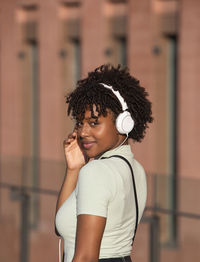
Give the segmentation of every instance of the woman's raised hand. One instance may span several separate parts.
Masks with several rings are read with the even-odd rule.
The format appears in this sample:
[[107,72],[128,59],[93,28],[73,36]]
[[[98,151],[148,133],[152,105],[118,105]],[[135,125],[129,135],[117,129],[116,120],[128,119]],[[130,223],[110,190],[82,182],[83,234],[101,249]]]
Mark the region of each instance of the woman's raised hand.
[[68,170],[78,170],[86,163],[84,155],[78,143],[77,136],[77,132],[75,131],[67,137],[69,138],[67,139],[65,139],[63,143],[64,147],[64,151],[67,164]]

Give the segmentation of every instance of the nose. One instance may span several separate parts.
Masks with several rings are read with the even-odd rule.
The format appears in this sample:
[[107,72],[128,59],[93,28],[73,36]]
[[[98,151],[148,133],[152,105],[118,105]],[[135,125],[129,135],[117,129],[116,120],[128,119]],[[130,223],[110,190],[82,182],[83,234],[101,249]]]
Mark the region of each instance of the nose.
[[88,137],[89,135],[89,127],[88,123],[84,123],[81,128],[80,127],[78,134],[79,132],[79,137],[82,138]]

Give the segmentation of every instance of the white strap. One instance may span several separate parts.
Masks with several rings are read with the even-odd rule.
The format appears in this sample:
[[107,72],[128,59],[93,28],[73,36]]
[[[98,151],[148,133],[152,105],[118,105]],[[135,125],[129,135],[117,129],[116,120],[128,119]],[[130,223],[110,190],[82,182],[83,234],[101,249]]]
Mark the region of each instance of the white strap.
[[61,253],[61,248],[62,238],[59,238],[59,262],[62,262]]
[[123,112],[124,111],[128,109],[128,108],[127,104],[124,99],[120,94],[119,91],[115,91],[112,86],[102,83],[99,83],[102,85],[106,88],[111,90],[115,95],[118,99],[121,104]]

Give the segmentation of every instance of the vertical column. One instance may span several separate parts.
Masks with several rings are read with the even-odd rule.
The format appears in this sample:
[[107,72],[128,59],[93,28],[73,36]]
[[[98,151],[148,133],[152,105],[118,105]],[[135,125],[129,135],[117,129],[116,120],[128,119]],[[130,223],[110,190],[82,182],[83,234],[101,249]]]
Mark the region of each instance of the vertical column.
[[58,11],[57,1],[45,1],[40,3],[40,13],[39,20],[40,24],[39,28],[40,50],[39,56],[40,72],[39,82],[40,90],[40,156],[45,159],[61,159],[62,155],[62,138],[64,126],[62,124],[65,120],[63,118],[63,114],[65,102],[64,93],[61,88],[62,88],[60,78],[59,69],[59,54],[58,41],[54,40],[58,38],[58,34],[59,30],[58,25],[58,12],[54,11],[56,10]]
[[200,104],[199,102],[200,92],[199,84],[200,80],[200,76],[199,72],[200,66],[200,26],[200,1],[196,0],[189,1],[185,0],[181,0],[181,4],[180,27],[180,31],[179,66],[179,91],[178,104],[179,102],[178,115],[179,124],[178,131],[178,144],[179,160],[178,158],[179,165],[178,170],[181,176],[199,177],[199,171],[200,139],[199,132],[200,134],[200,124],[199,120]]
[[1,77],[0,81],[1,89],[1,129],[1,144],[2,154],[19,155],[21,152],[21,135],[20,131],[21,123],[21,108],[20,106],[21,102],[20,100],[21,92],[18,80],[17,67],[17,41],[15,27],[15,2],[11,1],[4,1],[1,4]]
[[[1,163],[0,161],[1,182],[6,183],[20,184],[21,162],[22,149],[21,144],[21,124],[22,120],[21,113],[21,88],[19,84],[18,73],[17,55],[18,47],[16,31],[16,24],[15,15],[16,1],[0,1],[0,49],[1,47],[0,56],[0,116],[0,139]],[[16,221],[18,212],[18,206],[10,204],[9,193],[3,189],[0,196],[1,200],[1,226],[0,230],[3,237],[0,238],[1,252],[1,257],[6,260],[12,261],[14,257],[18,259],[20,251],[19,246],[19,241],[17,241],[20,237],[19,227]]]
[[127,1],[110,1],[106,0],[104,5],[104,9],[105,31],[105,42],[106,44],[104,53],[106,62],[110,63],[116,66],[116,65],[120,64],[124,66],[127,64]]
[[82,1],[82,33],[81,37],[82,41],[82,68],[83,70],[81,74],[85,76],[89,70],[93,70],[96,67],[104,63],[104,59],[103,55],[104,49],[104,29],[103,31],[104,26],[103,13],[102,11],[103,7],[103,1],[85,0],[86,1]]
[[[153,33],[152,12],[151,1],[147,0],[142,1],[129,1],[129,5],[128,10],[129,10],[128,21],[128,52],[127,63],[130,68],[131,73],[140,80],[141,85],[145,87],[150,94],[150,98],[153,103],[153,110],[155,115],[154,107],[155,97],[155,86],[154,79],[153,58],[152,53],[153,39]],[[153,151],[155,147],[155,123],[150,125],[150,131],[147,130],[147,134],[142,144],[134,144],[133,147],[136,156],[142,163],[146,169],[146,170],[151,172],[155,170],[155,152]]]
[[80,78],[82,69],[81,68],[81,53],[82,49],[80,33],[80,27],[81,27],[80,23],[81,3],[79,2],[72,4],[73,2],[70,3],[66,2],[60,6],[59,10],[60,16],[60,24],[61,30],[60,39],[61,51],[60,49],[61,72],[62,86],[66,93],[66,94],[72,91],[75,87],[77,82]]

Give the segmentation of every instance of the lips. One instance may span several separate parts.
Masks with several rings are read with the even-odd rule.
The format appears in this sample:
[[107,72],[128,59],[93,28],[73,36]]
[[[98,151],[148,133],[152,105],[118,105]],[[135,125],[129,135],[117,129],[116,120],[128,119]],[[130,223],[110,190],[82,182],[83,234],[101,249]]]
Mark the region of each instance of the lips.
[[83,148],[86,150],[90,149],[95,143],[94,141],[82,141],[81,143]]

